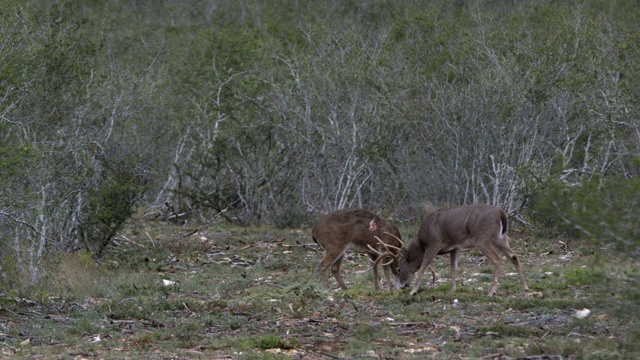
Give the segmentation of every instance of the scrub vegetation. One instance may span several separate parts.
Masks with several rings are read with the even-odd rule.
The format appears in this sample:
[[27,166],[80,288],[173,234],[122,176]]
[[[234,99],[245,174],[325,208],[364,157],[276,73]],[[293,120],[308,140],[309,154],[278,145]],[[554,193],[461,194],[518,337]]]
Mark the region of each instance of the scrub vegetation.
[[[0,346],[3,356],[98,357],[332,357],[443,357],[495,358],[545,354],[584,358],[637,357],[639,281],[640,176],[640,6],[633,0],[529,1],[320,1],[208,0],[76,1],[0,0]],[[366,261],[355,254],[344,264],[348,290],[340,293],[321,287],[315,269],[321,255],[310,239],[310,230],[320,216],[341,208],[360,207],[395,221],[405,240],[413,238],[426,209],[476,203],[496,204],[509,215],[513,250],[520,256],[532,293],[525,297],[505,262],[497,297],[485,296],[492,270],[475,251],[463,253],[459,289],[450,296],[446,260],[436,259],[440,281],[412,296],[403,291],[373,292]],[[587,317],[575,318],[575,310],[591,309]]]

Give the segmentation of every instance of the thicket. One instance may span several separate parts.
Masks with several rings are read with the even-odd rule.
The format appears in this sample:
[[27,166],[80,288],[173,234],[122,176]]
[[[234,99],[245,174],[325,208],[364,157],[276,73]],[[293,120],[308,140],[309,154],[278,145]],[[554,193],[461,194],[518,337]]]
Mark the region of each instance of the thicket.
[[149,216],[178,221],[223,219],[246,226],[265,223],[283,227],[307,225],[319,213],[350,206],[366,207],[403,221],[416,221],[425,202],[441,206],[480,202],[501,205],[516,221],[546,232],[585,235],[628,248],[636,246],[640,133],[638,99],[640,95],[640,7],[632,0],[540,1],[236,1],[0,1],[0,226],[1,282],[34,283],[44,276],[42,263],[48,252],[86,250],[100,256],[138,205],[145,205]]

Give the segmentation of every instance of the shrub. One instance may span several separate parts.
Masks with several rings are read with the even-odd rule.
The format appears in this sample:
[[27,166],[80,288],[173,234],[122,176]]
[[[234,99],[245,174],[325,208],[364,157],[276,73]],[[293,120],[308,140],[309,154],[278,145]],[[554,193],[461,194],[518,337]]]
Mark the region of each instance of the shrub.
[[586,236],[595,246],[612,246],[621,254],[629,255],[633,257],[640,257],[638,247],[640,240],[637,236],[637,230],[640,226],[640,178],[635,177],[627,178],[619,176],[601,176],[595,176],[576,185],[569,185],[558,181],[549,183],[547,187],[538,194],[533,205],[533,214],[538,223],[548,228],[552,227],[564,235],[575,238]]
[[85,189],[86,193],[84,205],[81,212],[81,220],[78,226],[78,232],[87,250],[92,251],[97,257],[101,256],[108,245],[125,223],[134,214],[135,206],[146,190],[150,180],[150,168],[140,155],[117,148],[99,155],[100,166],[100,173],[89,181],[89,185]]

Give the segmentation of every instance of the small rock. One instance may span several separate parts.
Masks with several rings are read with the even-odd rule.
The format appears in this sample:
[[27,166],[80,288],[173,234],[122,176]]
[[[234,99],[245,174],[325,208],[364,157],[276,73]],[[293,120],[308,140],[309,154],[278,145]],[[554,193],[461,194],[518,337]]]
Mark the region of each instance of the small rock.
[[90,338],[89,342],[94,343],[95,343],[101,342],[101,336],[98,334]]
[[577,318],[584,318],[588,316],[588,315],[592,312],[588,309],[585,308],[581,310],[577,310],[574,316]]

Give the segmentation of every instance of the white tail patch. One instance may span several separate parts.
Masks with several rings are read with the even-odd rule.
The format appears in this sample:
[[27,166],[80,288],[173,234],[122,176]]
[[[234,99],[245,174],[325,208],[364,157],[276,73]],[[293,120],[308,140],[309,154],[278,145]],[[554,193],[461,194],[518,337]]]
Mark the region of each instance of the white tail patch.
[[506,235],[507,234],[503,233],[503,224],[501,220],[500,222],[500,227],[498,233],[498,237],[497,235],[498,240],[502,241]]

